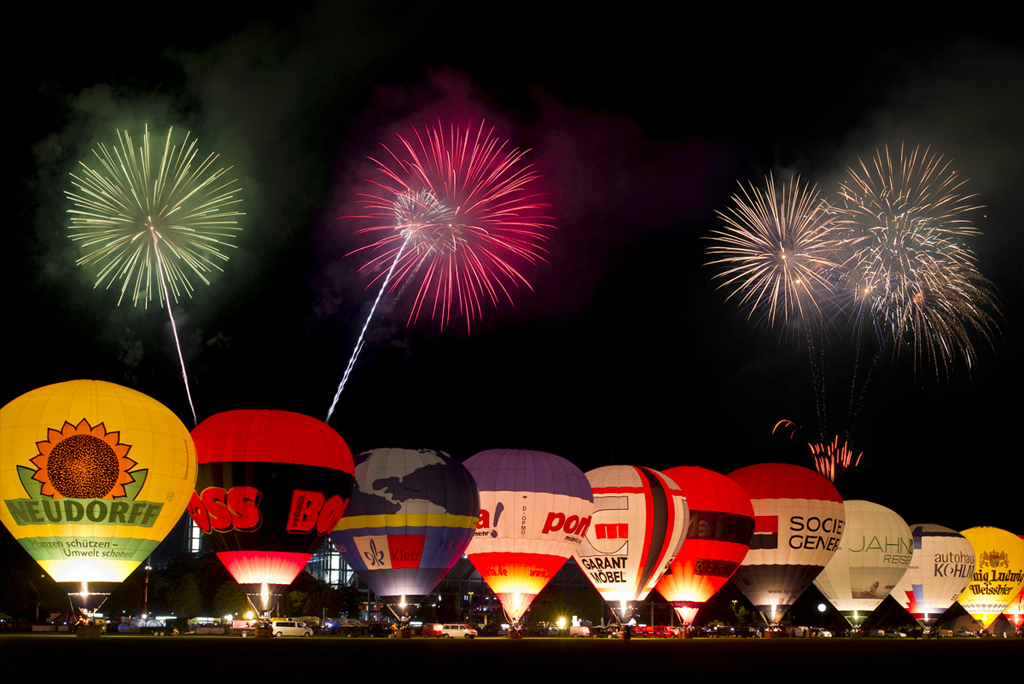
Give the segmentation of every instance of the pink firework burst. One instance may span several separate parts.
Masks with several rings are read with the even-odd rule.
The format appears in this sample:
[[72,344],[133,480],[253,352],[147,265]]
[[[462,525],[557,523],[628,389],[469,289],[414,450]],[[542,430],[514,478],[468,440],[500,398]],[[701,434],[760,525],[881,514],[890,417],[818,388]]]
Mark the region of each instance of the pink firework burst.
[[407,323],[413,324],[426,307],[432,319],[439,319],[442,329],[448,324],[454,311],[465,318],[468,330],[472,321],[482,319],[482,303],[489,299],[494,306],[503,298],[514,304],[511,291],[521,286],[531,287],[519,268],[544,260],[546,231],[554,228],[552,219],[544,214],[542,195],[530,189],[540,175],[523,160],[528,151],[510,147],[508,141],[500,141],[482,122],[475,132],[452,125],[446,134],[439,121],[437,127],[414,128],[412,137],[397,136],[402,144],[394,148],[384,147],[389,156],[383,161],[371,157],[382,177],[371,181],[378,190],[362,195],[367,214],[357,217],[375,222],[355,232],[373,236],[376,240],[349,253],[368,251],[372,256],[359,270],[375,274],[371,285],[383,278],[390,293],[408,283],[417,288]]

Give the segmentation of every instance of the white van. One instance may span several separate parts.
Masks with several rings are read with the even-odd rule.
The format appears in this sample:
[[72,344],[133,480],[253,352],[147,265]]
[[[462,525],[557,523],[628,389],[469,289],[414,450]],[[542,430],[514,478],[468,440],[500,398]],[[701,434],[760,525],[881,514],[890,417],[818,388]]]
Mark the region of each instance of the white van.
[[463,638],[474,639],[477,635],[477,631],[464,624],[444,624],[441,630],[441,635],[445,638]]
[[281,620],[274,620],[271,622],[274,637],[294,636],[304,637],[308,637],[312,635],[312,629],[301,623],[293,621]]

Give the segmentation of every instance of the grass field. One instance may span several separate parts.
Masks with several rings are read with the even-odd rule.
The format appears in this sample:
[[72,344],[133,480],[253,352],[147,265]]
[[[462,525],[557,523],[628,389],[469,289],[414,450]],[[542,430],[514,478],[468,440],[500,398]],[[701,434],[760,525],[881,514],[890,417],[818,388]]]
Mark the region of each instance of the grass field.
[[166,637],[123,635],[83,638],[62,634],[0,635],[0,679],[9,682],[53,681],[65,678],[111,681],[202,681],[207,677],[235,683],[239,678],[328,677],[333,681],[389,682],[401,680],[427,683],[437,674],[463,682],[548,682],[552,676],[587,677],[599,681],[628,677],[630,682],[670,677],[699,678],[700,682],[743,681],[782,681],[927,680],[972,674],[1000,682],[1018,681],[1024,660],[1024,640],[978,639],[946,639],[941,641],[812,639],[752,640],[724,639],[671,640],[635,639],[629,644],[612,640],[540,638],[512,641],[500,638],[481,638],[471,641],[422,639],[402,640],[330,637],[260,639],[223,636],[188,636]]

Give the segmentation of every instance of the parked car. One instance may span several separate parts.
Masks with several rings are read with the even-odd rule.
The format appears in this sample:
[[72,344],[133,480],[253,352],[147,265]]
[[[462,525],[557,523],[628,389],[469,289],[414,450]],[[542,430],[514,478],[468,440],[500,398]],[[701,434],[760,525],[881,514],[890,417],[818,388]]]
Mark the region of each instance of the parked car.
[[572,637],[591,637],[591,627],[584,625],[574,625],[570,626],[569,635]]
[[274,637],[294,636],[305,637],[312,636],[314,630],[302,623],[284,620],[273,620],[271,624]]
[[390,638],[393,634],[395,630],[391,624],[381,622],[367,624],[365,634],[371,637]]
[[441,630],[443,638],[463,638],[474,639],[477,635],[477,631],[464,624],[444,624]]
[[424,637],[435,637],[439,638],[443,636],[442,630],[444,625],[440,623],[425,623],[421,630],[420,635]]

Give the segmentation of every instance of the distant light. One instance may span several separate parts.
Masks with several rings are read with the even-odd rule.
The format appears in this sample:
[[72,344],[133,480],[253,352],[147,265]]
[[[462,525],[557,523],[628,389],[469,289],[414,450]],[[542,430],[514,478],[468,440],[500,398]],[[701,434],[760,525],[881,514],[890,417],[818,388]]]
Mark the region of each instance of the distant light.
[[825,612],[827,608],[825,604],[823,603],[819,603],[817,607],[818,611],[822,613],[824,613]]

